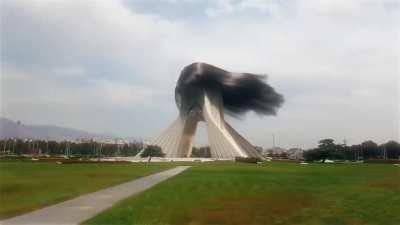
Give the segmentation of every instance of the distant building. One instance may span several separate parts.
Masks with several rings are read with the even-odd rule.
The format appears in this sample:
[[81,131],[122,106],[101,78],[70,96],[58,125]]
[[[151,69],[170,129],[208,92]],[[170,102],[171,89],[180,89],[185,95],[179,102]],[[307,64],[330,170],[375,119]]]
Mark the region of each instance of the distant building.
[[272,147],[274,148],[267,149],[263,151],[263,156],[268,157],[270,157],[274,159],[288,159],[288,150],[280,147]]
[[302,160],[304,159],[303,154],[304,150],[299,148],[292,148],[287,151],[288,155],[288,158],[294,160]]

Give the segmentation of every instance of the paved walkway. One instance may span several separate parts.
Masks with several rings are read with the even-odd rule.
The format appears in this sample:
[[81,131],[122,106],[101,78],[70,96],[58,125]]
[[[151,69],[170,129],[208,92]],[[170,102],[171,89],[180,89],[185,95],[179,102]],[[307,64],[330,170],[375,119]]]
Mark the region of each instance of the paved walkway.
[[92,193],[87,194],[82,196],[29,213],[2,221],[0,221],[0,224],[7,225],[15,224],[22,225],[67,225],[78,224],[88,219],[109,208],[117,202],[128,197],[141,192],[171,177],[176,175],[190,167],[188,166],[179,166],[174,168],[128,182]]

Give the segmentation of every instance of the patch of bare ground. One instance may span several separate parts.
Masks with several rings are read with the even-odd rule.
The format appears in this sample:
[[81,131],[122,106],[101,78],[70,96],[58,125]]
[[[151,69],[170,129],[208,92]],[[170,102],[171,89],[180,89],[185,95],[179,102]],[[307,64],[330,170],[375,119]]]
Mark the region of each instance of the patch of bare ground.
[[244,197],[231,199],[227,198],[219,199],[214,202],[211,202],[208,207],[193,209],[183,218],[182,224],[199,225],[207,224],[210,225],[229,225],[247,225],[276,224],[288,221],[297,215],[305,209],[311,206],[313,202],[312,196],[308,194],[293,194],[281,193],[273,196],[263,197]]
[[397,189],[400,188],[400,179],[383,179],[385,180],[375,181],[368,184],[368,187],[377,188]]

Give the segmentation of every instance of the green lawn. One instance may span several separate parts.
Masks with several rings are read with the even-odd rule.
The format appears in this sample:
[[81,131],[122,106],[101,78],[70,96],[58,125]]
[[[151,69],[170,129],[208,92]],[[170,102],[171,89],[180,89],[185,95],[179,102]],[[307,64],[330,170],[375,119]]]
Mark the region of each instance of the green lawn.
[[59,165],[54,163],[26,162],[0,162],[0,218],[8,218],[29,211],[69,199],[85,193],[91,192],[153,173],[172,167],[174,165],[164,164],[153,164],[148,165],[140,164],[72,164]]
[[390,225],[400,225],[400,168],[392,165],[378,165],[374,164],[364,165],[323,165],[317,164],[303,165],[287,163],[269,163],[263,166],[245,164],[223,163],[215,163],[194,166],[182,174],[168,180],[148,190],[141,194],[121,202],[111,209],[85,222],[92,225],[129,224],[151,225],[156,224],[189,224],[193,225],[212,224],[228,224],[233,225],[264,224],[345,225],[375,224]]

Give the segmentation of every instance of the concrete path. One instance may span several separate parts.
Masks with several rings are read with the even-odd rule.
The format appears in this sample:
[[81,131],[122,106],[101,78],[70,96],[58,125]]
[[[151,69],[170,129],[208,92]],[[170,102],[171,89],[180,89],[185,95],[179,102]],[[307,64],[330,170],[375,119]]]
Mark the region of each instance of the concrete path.
[[7,225],[55,225],[67,225],[78,224],[88,219],[109,208],[117,202],[128,197],[141,192],[161,182],[186,170],[190,166],[178,166],[178,167],[141,178],[112,187],[108,188],[92,193],[87,194],[64,202],[40,209],[36,211],[2,221],[0,221],[0,224]]

